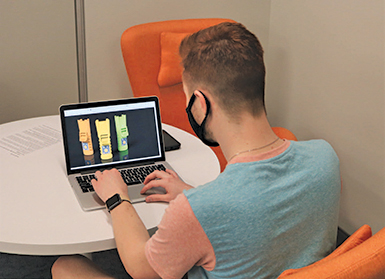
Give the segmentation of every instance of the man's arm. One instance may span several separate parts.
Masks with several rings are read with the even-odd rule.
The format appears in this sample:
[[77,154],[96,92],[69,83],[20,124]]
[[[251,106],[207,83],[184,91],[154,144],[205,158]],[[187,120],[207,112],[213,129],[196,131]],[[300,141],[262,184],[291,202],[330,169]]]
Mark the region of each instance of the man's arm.
[[144,225],[133,206],[127,202],[123,202],[122,204],[112,210],[111,213],[113,227],[116,243],[120,257],[128,273],[134,278],[160,278],[158,274],[154,271],[148,262],[145,253],[145,245],[149,237],[149,235]]
[[[135,278],[160,278],[158,274],[154,271],[148,262],[145,253],[145,245],[149,237],[149,235],[143,223],[139,217],[134,207],[128,202],[123,201],[120,205],[111,210],[111,216],[116,243],[120,257],[128,273]],[[102,173],[97,171],[96,175],[97,181],[93,179],[92,183],[96,192],[104,202],[115,194],[120,194],[122,199],[129,199],[127,188],[127,186],[122,179],[120,173],[115,169],[111,170],[107,170]]]

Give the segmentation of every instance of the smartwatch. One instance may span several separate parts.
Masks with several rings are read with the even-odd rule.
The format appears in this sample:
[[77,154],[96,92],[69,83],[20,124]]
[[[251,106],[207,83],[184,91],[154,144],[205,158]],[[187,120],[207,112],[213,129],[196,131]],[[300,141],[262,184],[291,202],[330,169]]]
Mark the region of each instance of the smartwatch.
[[119,194],[115,194],[106,201],[106,206],[108,210],[108,212],[112,212],[110,211],[119,205],[124,201],[129,202],[131,205],[131,201],[127,199],[121,199],[120,195]]

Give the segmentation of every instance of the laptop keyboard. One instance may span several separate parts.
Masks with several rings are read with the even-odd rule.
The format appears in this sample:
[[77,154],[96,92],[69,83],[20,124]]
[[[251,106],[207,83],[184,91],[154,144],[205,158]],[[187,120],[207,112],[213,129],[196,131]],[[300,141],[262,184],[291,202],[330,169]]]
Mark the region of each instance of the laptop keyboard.
[[[146,177],[146,176],[156,170],[165,171],[166,169],[163,164],[158,164],[156,165],[144,166],[135,168],[125,169],[119,170],[125,183],[129,186],[132,185],[142,183]],[[84,193],[89,192],[94,192],[94,189],[91,183],[91,180],[96,178],[94,174],[78,176],[76,178],[77,182],[78,180],[79,185]]]

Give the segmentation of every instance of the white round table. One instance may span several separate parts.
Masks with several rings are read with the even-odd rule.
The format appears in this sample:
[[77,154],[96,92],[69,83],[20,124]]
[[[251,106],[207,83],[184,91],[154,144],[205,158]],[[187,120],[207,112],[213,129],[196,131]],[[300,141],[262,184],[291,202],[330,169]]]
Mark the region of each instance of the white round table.
[[[63,144],[60,137],[56,142],[41,148],[31,147],[30,151],[17,155],[13,150],[15,142],[8,146],[11,141],[25,137],[25,131],[41,127],[52,129],[57,135],[61,135],[59,116],[48,116],[12,122],[0,125],[0,252],[31,255],[57,255],[81,253],[88,253],[116,248],[110,217],[106,210],[99,210],[88,212],[83,211],[79,205],[66,176]],[[215,179],[220,172],[219,162],[213,151],[194,136],[180,129],[167,125],[163,125],[164,129],[181,142],[181,149],[173,151],[166,152],[166,159],[185,182],[195,187]],[[140,203],[134,205],[139,215],[148,229],[156,227],[159,223],[168,204],[164,203]]]

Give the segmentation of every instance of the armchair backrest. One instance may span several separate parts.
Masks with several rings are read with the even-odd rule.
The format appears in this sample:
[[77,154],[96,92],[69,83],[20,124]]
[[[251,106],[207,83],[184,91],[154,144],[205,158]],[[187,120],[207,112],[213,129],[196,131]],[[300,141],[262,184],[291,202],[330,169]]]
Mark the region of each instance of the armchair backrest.
[[162,119],[165,123],[178,127],[184,130],[192,132],[190,127],[184,110],[186,106],[186,100],[183,92],[181,76],[182,70],[179,58],[179,45],[181,41],[186,35],[211,26],[227,21],[233,21],[228,19],[188,19],[184,20],[174,20],[159,22],[155,22],[138,25],[129,28],[122,34],[121,41],[121,45],[123,57],[133,93],[135,97],[153,95],[159,96]]
[[[133,93],[135,97],[155,95],[159,98],[162,122],[175,126],[193,134],[185,112],[186,104],[186,100],[183,90],[181,77],[182,69],[179,56],[179,45],[182,39],[187,35],[208,27],[224,22],[234,22],[233,20],[227,19],[211,18],[213,19],[197,19],[175,20],[149,23],[133,26],[124,31],[121,38],[121,46],[123,57]],[[223,171],[227,163],[219,147],[214,149]]]

